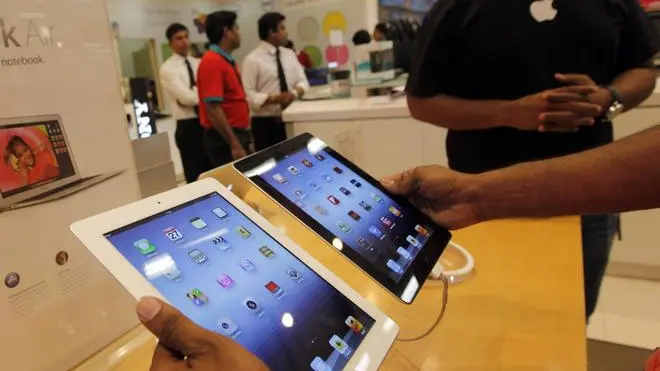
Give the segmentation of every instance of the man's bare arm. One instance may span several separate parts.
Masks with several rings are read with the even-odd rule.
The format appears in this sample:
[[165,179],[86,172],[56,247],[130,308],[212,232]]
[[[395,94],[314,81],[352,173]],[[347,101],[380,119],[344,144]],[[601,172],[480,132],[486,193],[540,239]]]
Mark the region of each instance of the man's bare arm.
[[619,212],[660,207],[660,166],[656,163],[660,155],[660,126],[602,147],[577,154],[544,161],[527,163],[478,175],[473,187],[467,191],[475,207],[479,220],[483,220],[518,217],[543,217],[597,213]]
[[453,130],[474,130],[483,129],[500,126],[504,126],[504,119],[506,116],[506,110],[507,102],[502,100],[487,100],[475,101],[456,98],[446,95],[440,95],[427,98],[415,97],[409,95],[407,99],[409,108],[411,112],[412,117],[418,120]]
[[212,102],[206,102],[206,105],[210,121],[211,121],[215,130],[219,132],[222,137],[231,148],[235,148],[242,147],[239,141],[234,133],[222,108],[220,103]]
[[[593,86],[567,86],[557,89],[544,91],[515,100],[469,100],[457,98],[446,95],[439,95],[427,98],[408,95],[408,105],[412,115],[415,119],[453,130],[476,130],[497,127],[511,127],[526,130],[537,130],[542,123],[541,115],[551,109],[554,103],[561,103],[564,109],[572,109],[584,115],[601,113],[601,106],[584,101],[583,96],[593,93],[595,89]],[[591,124],[579,118],[565,124],[571,128]]]

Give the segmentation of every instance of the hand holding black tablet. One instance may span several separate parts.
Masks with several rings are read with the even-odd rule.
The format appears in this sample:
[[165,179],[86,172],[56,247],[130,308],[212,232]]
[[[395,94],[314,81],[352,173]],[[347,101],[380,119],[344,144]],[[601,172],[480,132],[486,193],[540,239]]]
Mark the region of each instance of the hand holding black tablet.
[[436,225],[404,198],[390,194],[373,178],[326,145],[323,141],[307,133],[237,162],[234,167],[334,247],[341,242],[339,251],[404,302],[411,304],[451,237],[447,230]]

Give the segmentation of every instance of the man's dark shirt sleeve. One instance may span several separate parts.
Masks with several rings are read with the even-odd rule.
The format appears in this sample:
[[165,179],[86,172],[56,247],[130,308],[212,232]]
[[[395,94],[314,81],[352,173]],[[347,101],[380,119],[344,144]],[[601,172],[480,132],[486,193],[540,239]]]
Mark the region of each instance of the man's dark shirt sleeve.
[[648,16],[639,4],[637,0],[621,0],[625,9],[621,38],[618,50],[617,65],[618,72],[622,73],[628,70],[645,66],[660,49],[660,37],[651,22]]
[[456,0],[438,0],[428,13],[417,34],[408,81],[406,89],[409,95],[420,97],[429,97],[441,94],[450,94],[452,89],[452,57],[455,45],[453,41],[456,30],[454,26],[459,24],[451,18],[456,15],[452,11],[455,7]]

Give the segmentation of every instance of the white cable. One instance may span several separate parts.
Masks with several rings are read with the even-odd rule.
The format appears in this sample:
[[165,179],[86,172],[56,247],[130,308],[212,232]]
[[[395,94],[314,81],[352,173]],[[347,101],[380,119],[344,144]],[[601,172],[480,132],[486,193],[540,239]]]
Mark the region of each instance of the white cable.
[[452,241],[449,243],[449,247],[453,248],[462,254],[466,261],[466,264],[458,269],[450,271],[446,271],[444,267],[440,262],[436,263],[430,275],[431,279],[439,279],[443,276],[447,278],[450,283],[453,283],[461,281],[473,270],[475,266],[475,262],[474,258],[470,252],[466,249],[460,245]]

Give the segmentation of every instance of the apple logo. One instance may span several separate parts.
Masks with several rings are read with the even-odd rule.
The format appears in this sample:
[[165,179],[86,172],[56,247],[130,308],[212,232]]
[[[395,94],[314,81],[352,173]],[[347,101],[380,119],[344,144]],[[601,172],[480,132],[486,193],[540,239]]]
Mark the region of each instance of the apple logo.
[[554,20],[557,14],[557,11],[554,7],[554,0],[535,0],[530,6],[530,12],[533,18],[539,23]]

